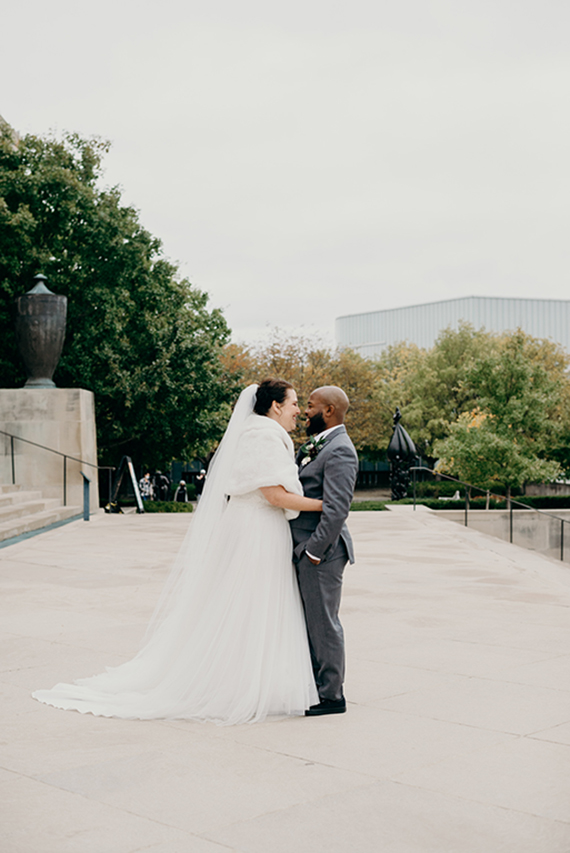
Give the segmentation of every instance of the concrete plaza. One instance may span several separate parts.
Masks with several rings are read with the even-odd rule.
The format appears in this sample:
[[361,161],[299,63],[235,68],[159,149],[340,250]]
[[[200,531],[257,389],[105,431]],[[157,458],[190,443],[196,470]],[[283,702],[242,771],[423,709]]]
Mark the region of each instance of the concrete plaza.
[[404,507],[390,512],[355,512],[349,518],[357,549],[357,565],[347,569],[343,610],[348,652],[347,715],[318,718],[294,718],[236,727],[184,722],[113,720],[57,710],[31,700],[30,691],[96,673],[133,655],[190,517],[181,515],[95,516],[89,523],[78,521],[0,550],[2,741],[0,767],[1,853],[403,853],[569,853],[570,844],[570,567],[442,519],[425,509]]

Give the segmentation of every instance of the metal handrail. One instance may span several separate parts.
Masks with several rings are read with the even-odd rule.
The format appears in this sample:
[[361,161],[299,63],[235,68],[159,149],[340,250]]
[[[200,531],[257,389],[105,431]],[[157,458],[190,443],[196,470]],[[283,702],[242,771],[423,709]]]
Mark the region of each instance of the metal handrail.
[[539,514],[545,515],[561,522],[560,553],[560,560],[563,560],[564,554],[564,524],[570,521],[547,511],[538,509],[522,502],[506,496],[493,493],[489,490],[487,490],[438,471],[422,466],[411,466],[409,470],[414,472],[413,477],[413,506],[415,512],[417,499],[416,496],[416,471],[425,471],[435,476],[438,476],[457,483],[465,487],[465,518],[464,525],[468,527],[469,494],[469,490],[474,489],[485,494],[489,497],[502,499],[506,500],[509,511],[509,541],[513,544],[513,503],[521,507]]
[[102,466],[78,458],[25,438],[10,433],[0,429],[0,434],[10,437],[11,442],[11,454],[12,484],[16,485],[15,466],[14,439],[29,444],[60,456],[63,458],[63,505],[67,506],[67,460],[75,461],[81,464],[89,466],[98,470],[109,470],[109,501],[112,488],[112,481],[111,472],[117,469],[113,466]]

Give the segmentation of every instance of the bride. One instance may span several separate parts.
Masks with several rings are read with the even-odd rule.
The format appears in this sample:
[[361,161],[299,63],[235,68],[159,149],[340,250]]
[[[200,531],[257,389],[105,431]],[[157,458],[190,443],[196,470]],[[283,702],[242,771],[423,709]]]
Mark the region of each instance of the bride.
[[127,719],[197,719],[228,725],[262,720],[268,715],[300,715],[319,699],[314,683],[303,611],[292,561],[292,547],[288,521],[302,511],[321,511],[322,501],[303,497],[288,433],[293,430],[300,411],[293,386],[283,380],[269,379],[242,391],[221,443],[211,463],[203,495],[150,624],[141,651],[131,661],[93,677],[33,693],[35,699],[58,708]]

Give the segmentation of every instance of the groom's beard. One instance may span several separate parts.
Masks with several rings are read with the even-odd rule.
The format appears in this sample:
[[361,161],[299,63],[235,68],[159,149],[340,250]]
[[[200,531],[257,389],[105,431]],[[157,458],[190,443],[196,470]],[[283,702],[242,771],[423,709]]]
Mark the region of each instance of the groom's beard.
[[318,413],[307,419],[306,434],[310,436],[311,435],[315,435],[325,431],[327,428],[322,413]]

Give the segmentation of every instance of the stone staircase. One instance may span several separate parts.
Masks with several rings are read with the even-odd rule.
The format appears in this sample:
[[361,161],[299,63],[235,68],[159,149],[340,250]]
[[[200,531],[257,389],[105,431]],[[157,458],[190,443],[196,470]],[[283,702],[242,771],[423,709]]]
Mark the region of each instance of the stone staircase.
[[0,542],[35,530],[39,530],[52,524],[78,516],[83,512],[80,506],[61,506],[60,500],[43,498],[41,492],[28,490],[21,486],[15,485],[0,485]]

